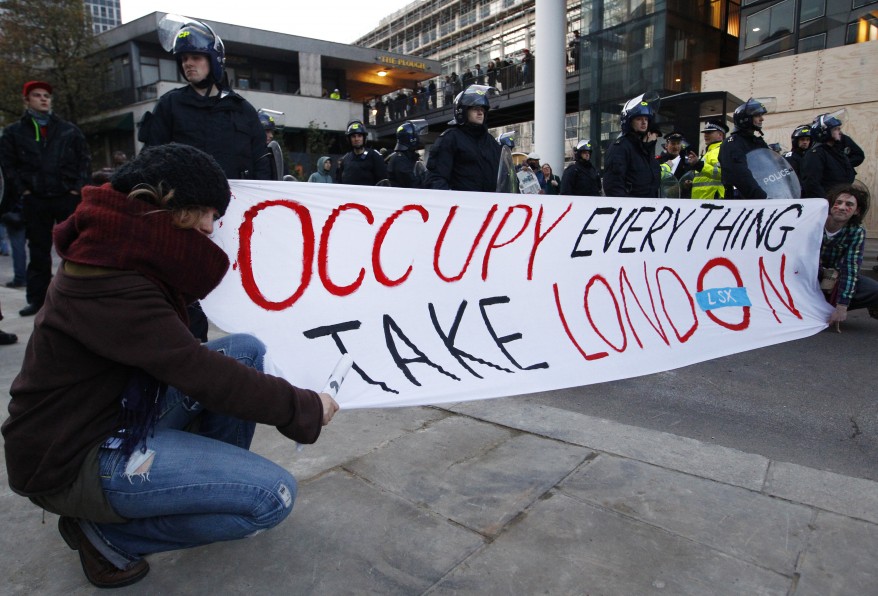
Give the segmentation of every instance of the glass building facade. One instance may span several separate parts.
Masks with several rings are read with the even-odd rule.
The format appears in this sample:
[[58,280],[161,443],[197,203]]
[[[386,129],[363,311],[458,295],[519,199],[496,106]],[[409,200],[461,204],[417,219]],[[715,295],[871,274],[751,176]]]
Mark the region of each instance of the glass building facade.
[[747,62],[803,53],[878,39],[878,0],[743,0],[741,15],[743,37],[741,45],[740,62]]
[[[595,0],[582,3],[581,26],[582,37],[579,106],[579,137],[598,141],[602,154],[619,133],[619,113],[624,102],[647,91],[657,91],[662,98],[689,97],[699,92],[702,71],[737,64],[740,4],[736,0]],[[703,102],[689,100],[684,102],[665,101],[658,120],[667,133],[672,127],[693,129],[685,136],[694,145],[698,143],[698,120],[711,115]],[[680,126],[684,121],[691,126]]]
[[[573,102],[568,94],[565,134],[569,148],[581,137],[599,141],[603,149],[618,133],[618,115],[625,101],[646,91],[656,90],[663,96],[700,91],[701,71],[737,64],[740,0],[565,0],[568,50],[579,47],[580,59],[578,65],[571,54],[566,66],[568,82],[575,81]],[[427,0],[413,3],[381,20],[380,26],[355,42],[359,45],[418,54],[441,61],[444,74],[459,73],[479,63],[483,67],[497,56],[519,65],[524,49],[538,54],[540,45],[535,32],[536,0]],[[526,151],[533,138],[532,109],[529,118],[502,126],[503,130],[515,130]],[[574,47],[574,31],[582,35]]]

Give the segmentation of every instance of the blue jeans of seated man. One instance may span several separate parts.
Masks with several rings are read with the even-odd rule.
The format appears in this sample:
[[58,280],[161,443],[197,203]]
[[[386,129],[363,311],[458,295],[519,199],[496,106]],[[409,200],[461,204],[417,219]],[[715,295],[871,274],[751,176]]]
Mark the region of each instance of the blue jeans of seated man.
[[[107,559],[122,569],[143,555],[247,537],[279,524],[291,513],[296,493],[296,480],[283,468],[260,456],[248,451],[256,424],[210,412],[177,390],[169,387],[162,414],[153,435],[147,439],[147,449],[154,452],[151,459],[126,473],[127,460],[120,450],[101,448],[99,456],[103,488],[113,509],[130,522],[119,524],[81,523],[84,532]],[[249,366],[262,370],[265,348],[260,341],[250,335],[232,335],[206,343],[207,347],[226,354]],[[196,432],[184,431],[197,416],[200,423]]]

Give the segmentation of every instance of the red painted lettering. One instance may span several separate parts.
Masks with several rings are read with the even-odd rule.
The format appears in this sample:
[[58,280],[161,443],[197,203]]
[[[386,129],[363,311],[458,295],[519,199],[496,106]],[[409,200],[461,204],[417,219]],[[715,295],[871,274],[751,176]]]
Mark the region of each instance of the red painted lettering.
[[427,222],[429,218],[429,214],[425,208],[419,205],[407,205],[390,216],[380,228],[373,245],[372,258],[372,263],[375,279],[380,283],[386,286],[395,286],[404,282],[408,277],[412,270],[410,265],[403,275],[396,279],[390,279],[385,273],[380,261],[380,257],[381,247],[391,227],[398,217],[407,211],[415,211],[420,214],[423,221]]
[[[290,307],[301,297],[308,286],[312,275],[312,263],[314,255],[314,234],[311,217],[307,207],[297,202],[288,200],[273,200],[260,203],[252,207],[245,212],[239,231],[240,240],[237,261],[240,267],[242,285],[246,293],[254,303],[266,310],[273,311],[279,311]],[[302,229],[302,272],[299,285],[295,292],[285,300],[278,302],[271,301],[263,295],[258,286],[253,275],[251,246],[253,231],[254,220],[260,211],[273,206],[278,206],[292,210],[298,216]]]

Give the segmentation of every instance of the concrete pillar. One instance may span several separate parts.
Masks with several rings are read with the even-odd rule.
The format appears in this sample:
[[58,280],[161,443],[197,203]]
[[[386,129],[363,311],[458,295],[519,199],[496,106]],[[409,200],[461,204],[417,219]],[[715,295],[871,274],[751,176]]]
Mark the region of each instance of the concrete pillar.
[[315,97],[321,97],[322,91],[322,81],[321,58],[320,54],[305,52],[299,52],[299,91],[301,95]]
[[563,171],[565,146],[564,141],[566,81],[566,3],[562,0],[536,0],[536,9],[535,92],[534,96],[535,106],[535,149],[540,155],[542,162],[548,162],[556,175],[560,176]]

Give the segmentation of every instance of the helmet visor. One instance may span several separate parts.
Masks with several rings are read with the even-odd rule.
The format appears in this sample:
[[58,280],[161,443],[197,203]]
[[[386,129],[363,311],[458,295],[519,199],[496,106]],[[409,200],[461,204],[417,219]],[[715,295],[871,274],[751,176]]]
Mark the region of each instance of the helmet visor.
[[644,112],[648,110],[654,115],[657,114],[660,104],[660,98],[658,92],[654,91],[650,91],[634,98],[628,101],[624,106],[622,112],[623,115],[635,114],[636,115],[645,115]]

